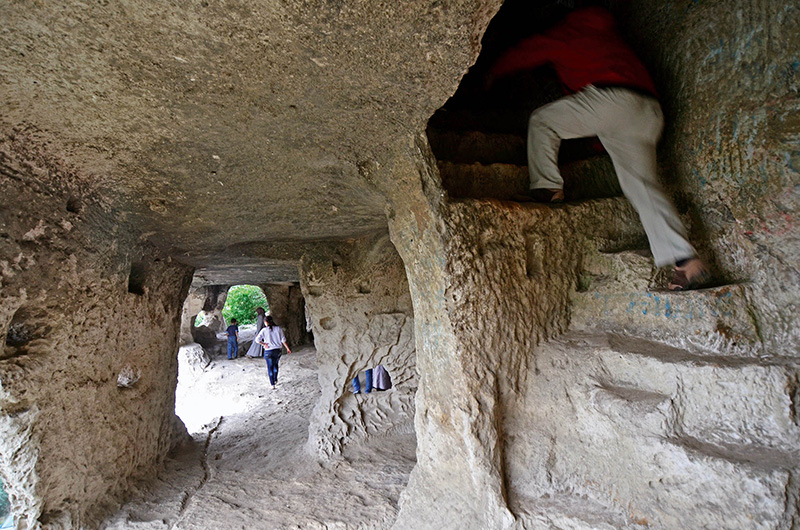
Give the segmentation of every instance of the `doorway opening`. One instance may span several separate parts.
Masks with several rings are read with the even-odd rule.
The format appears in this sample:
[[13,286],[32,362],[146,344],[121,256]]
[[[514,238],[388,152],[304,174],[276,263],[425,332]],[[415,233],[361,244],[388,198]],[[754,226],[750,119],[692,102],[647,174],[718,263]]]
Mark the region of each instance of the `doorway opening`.
[[[567,14],[569,2],[555,1],[507,0],[490,23],[483,37],[481,53],[454,94],[430,119],[427,126],[427,135],[438,165],[443,186],[451,198],[487,198],[510,199],[527,191],[529,184],[526,147],[527,123],[532,111],[563,96],[564,92],[554,70],[548,66],[518,73],[498,80],[490,89],[486,88],[487,73],[499,57],[523,38],[546,30]],[[622,196],[621,191],[610,160],[595,137],[562,141],[559,153],[559,166],[565,181],[564,190],[569,200]]]
[[[202,309],[195,315],[193,310],[184,310],[184,319],[190,319],[192,343],[182,345],[179,351],[179,369],[176,393],[176,414],[182,419],[191,435],[199,432],[217,417],[248,411],[248,400],[237,399],[235,393],[225,390],[218,396],[214,388],[225,389],[228,384],[235,385],[228,372],[235,371],[234,362],[248,359],[247,354],[250,350],[259,350],[248,358],[260,357],[260,346],[252,347],[257,330],[258,310],[268,313],[270,307],[264,291],[258,286],[257,285],[211,286],[203,289]],[[191,293],[185,305],[191,305]],[[228,330],[234,333],[228,341]],[[233,359],[229,361],[227,357],[231,352]],[[234,350],[229,352],[229,341]]]

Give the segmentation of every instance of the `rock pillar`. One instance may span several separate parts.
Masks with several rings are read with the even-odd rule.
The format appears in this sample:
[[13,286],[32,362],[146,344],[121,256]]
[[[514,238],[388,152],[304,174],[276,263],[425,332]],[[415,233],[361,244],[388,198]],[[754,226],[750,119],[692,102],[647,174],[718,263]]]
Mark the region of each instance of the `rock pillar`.
[[293,347],[307,344],[310,339],[307,327],[305,308],[305,301],[299,284],[267,284],[261,286],[269,303],[269,311],[276,323],[283,328],[289,344]]
[[180,314],[193,271],[154,252],[127,235],[116,214],[105,209],[107,203],[75,174],[58,161],[41,152],[21,135],[0,138],[0,191],[4,205],[25,205],[25,209],[0,208],[0,336],[5,337],[0,363],[0,457],[3,482],[9,492],[17,529],[94,527],[105,509],[114,504],[135,480],[151,476],[166,454],[187,432],[174,413]]
[[[414,319],[410,295],[402,262],[386,234],[379,234],[305,256],[301,264],[301,285],[306,299],[316,347],[322,395],[314,410],[310,425],[309,449],[322,457],[338,453],[346,441],[383,433],[390,429],[410,429],[413,416],[413,397],[417,388],[416,357],[414,342]],[[353,395],[350,384],[357,375],[364,381],[364,371],[380,364],[387,368],[394,386],[390,391]]]
[[184,302],[181,318],[181,324],[180,345],[186,345],[194,342],[193,334],[195,326],[195,321],[197,316],[200,312],[205,304],[206,294],[203,288],[192,286]]
[[[445,201],[439,186],[436,164],[423,136],[401,147],[392,169],[396,177],[388,191],[391,202],[389,214],[391,237],[405,264],[415,312],[415,331],[420,382],[416,400],[417,463],[401,502],[401,511],[395,528],[507,528],[516,522],[509,508],[506,486],[505,423],[532,363],[532,349],[542,339],[567,329],[570,292],[575,288],[577,267],[591,237],[605,237],[615,240],[636,239],[639,228],[631,222],[633,211],[619,199],[564,209],[528,207],[493,201]],[[587,222],[594,217],[604,222]]]

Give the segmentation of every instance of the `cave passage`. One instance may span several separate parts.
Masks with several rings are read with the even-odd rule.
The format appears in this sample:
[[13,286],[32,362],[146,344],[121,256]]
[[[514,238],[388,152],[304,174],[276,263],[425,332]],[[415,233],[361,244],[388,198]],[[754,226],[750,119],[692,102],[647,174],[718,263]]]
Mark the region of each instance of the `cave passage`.
[[[242,392],[236,393],[237,380],[225,376],[232,371],[253,372],[254,362],[258,361],[258,367],[263,369],[264,361],[259,357],[250,357],[246,355],[254,341],[257,330],[257,309],[261,308],[269,315],[270,305],[262,288],[256,285],[238,284],[227,288],[214,288],[206,290],[203,309],[194,315],[189,303],[185,303],[183,328],[191,324],[192,337],[198,342],[182,346],[178,352],[178,382],[176,390],[176,413],[184,423],[191,434],[199,432],[216,418],[233,414],[246,413],[250,408],[250,401],[239,398]],[[234,319],[238,322],[238,338],[237,359],[227,360],[227,340],[226,329]]]
[[[530,112],[564,94],[552,70],[544,68],[509,77],[484,90],[485,72],[500,54],[521,39],[550,26],[579,0],[491,0],[476,2],[253,2],[234,2],[40,2],[0,2],[2,58],[0,95],[0,336],[6,337],[0,357],[0,471],[18,530],[147,530],[271,528],[458,529],[587,528],[800,528],[800,337],[798,232],[800,165],[800,9],[786,1],[607,2],[658,87],[665,119],[657,170],[699,252],[724,284],[682,293],[666,291],[667,271],[654,265],[637,209],[621,195],[612,163],[590,140],[563,143],[559,156],[567,205],[521,205],[512,198],[527,189],[526,126]],[[263,358],[226,359],[223,310],[234,281],[259,287],[293,351],[281,361],[279,385],[271,390]],[[352,378],[380,364],[391,373],[391,390],[354,394]]]
[[[240,326],[240,357],[227,360],[224,332],[214,333],[215,341],[208,341],[207,325],[193,330],[194,337],[204,337],[203,346],[192,341],[180,347],[175,409],[191,436],[171,454],[157,480],[145,485],[136,496],[103,523],[106,530],[123,530],[133,522],[168,521],[171,527],[202,528],[251,528],[255,521],[264,528],[329,527],[345,519],[358,527],[388,528],[396,516],[398,500],[416,460],[414,429],[392,430],[347,446],[329,460],[317,460],[309,454],[309,426],[316,419],[312,411],[323,401],[319,373],[327,368],[318,363],[316,347],[308,343],[292,344],[292,353],[281,356],[279,381],[275,388],[270,387],[265,360],[244,355],[255,331],[255,323]],[[275,309],[278,326],[306,317],[295,303],[295,311],[281,314],[282,292],[291,294],[292,285],[267,286],[268,303],[261,288],[254,286],[241,287],[207,286],[192,289],[184,304],[184,324],[195,321],[198,306],[206,307],[204,322],[218,329],[230,320],[231,310],[245,305],[240,316],[261,305]],[[362,406],[368,411],[379,402],[388,403],[398,399],[388,387],[380,396],[345,396],[349,407]],[[220,319],[221,311],[229,318]]]

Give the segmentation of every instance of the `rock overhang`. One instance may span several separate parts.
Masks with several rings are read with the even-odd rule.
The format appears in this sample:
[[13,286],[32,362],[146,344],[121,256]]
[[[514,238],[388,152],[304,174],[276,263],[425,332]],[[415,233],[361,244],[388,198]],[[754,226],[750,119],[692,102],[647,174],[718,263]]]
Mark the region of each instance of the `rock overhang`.
[[[3,23],[0,43],[8,51],[0,71],[0,99],[4,102],[0,125],[6,135],[22,130],[75,169],[77,174],[101,194],[147,239],[177,259],[199,268],[220,264],[229,267],[230,247],[257,241],[314,241],[351,238],[386,228],[385,199],[374,184],[390,174],[382,169],[390,163],[393,144],[424,129],[428,117],[453,93],[461,77],[477,55],[481,32],[500,2],[470,1],[443,6],[438,2],[385,3],[377,0],[357,4],[306,1],[260,2],[245,0],[231,3],[198,2],[121,4],[105,2],[28,5],[7,3],[0,7]],[[256,262],[265,256],[240,254],[235,257]]]

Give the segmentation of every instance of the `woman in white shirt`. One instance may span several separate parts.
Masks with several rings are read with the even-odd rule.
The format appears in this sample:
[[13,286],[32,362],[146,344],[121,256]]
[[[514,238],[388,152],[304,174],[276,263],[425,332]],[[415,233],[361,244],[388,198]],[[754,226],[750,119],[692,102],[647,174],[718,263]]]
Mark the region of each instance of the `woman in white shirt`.
[[263,346],[265,351],[264,355],[268,370],[269,379],[273,389],[277,382],[278,376],[279,360],[282,353],[281,346],[285,346],[288,354],[292,353],[287,343],[282,329],[274,323],[273,317],[269,314],[266,318],[266,326],[260,331],[256,337],[255,341],[259,344]]

